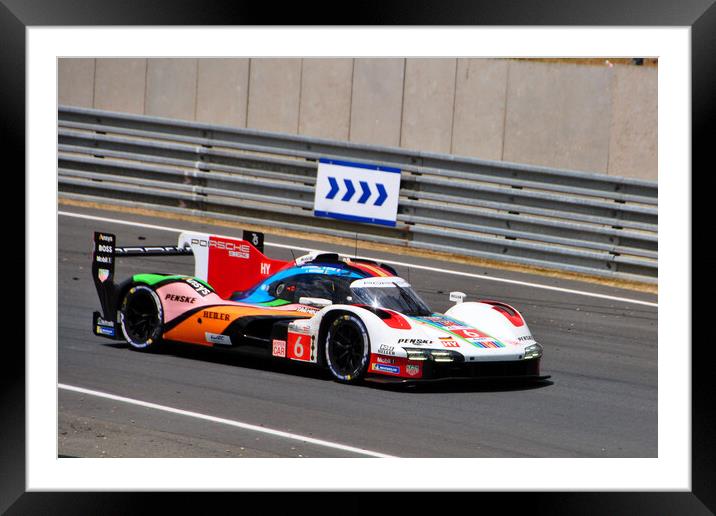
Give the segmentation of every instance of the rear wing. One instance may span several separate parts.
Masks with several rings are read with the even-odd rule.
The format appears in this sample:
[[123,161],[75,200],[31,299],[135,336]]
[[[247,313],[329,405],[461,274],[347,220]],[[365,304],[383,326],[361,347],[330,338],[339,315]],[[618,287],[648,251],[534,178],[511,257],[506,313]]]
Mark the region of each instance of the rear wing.
[[[194,257],[195,267],[195,276],[209,283],[219,296],[226,299],[235,291],[247,289],[264,279],[292,262],[270,259],[263,254],[263,234],[258,232],[244,231],[242,239],[230,238],[200,233],[186,232],[180,234],[177,245],[163,245],[118,247],[115,234],[104,232],[94,232],[94,242],[91,271],[102,309],[101,323],[113,324],[117,320],[118,298],[118,286],[114,281],[116,258],[175,256],[190,255]],[[116,328],[112,327],[112,331],[116,334]],[[95,319],[100,316],[96,312]]]

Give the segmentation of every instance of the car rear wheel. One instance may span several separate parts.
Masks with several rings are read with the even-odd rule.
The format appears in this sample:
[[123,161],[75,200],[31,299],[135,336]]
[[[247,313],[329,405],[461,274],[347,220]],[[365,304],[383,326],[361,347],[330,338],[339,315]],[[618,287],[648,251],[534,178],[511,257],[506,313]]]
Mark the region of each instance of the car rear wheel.
[[337,381],[345,383],[357,383],[364,377],[367,372],[370,354],[370,345],[367,331],[362,321],[354,315],[346,314],[338,317],[329,325],[325,341],[325,355],[326,363],[332,375]]
[[120,311],[120,321],[123,334],[131,348],[143,351],[156,350],[161,342],[163,314],[161,303],[158,296],[150,287],[138,285],[129,289],[123,299]]

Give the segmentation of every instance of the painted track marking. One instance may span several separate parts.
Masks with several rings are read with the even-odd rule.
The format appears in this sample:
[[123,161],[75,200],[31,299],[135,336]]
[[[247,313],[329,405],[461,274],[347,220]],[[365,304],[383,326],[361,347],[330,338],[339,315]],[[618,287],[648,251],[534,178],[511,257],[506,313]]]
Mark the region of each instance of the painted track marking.
[[[651,302],[572,289],[503,278],[483,276],[476,274],[402,262],[372,258],[379,262],[388,264],[446,274],[468,277],[482,280],[499,282],[547,290],[628,303],[654,307],[658,307],[658,303]],[[179,233],[191,230],[122,220],[62,211],[58,211],[58,215],[80,218],[118,224]],[[306,252],[321,251],[314,248],[308,248],[291,245],[265,242],[264,245],[270,247],[301,250]],[[226,235],[216,235],[221,237],[236,238]],[[342,256],[351,256],[343,253]]]
[[59,383],[58,388],[64,390],[80,393],[161,411],[167,412],[248,430],[288,439],[299,441],[315,445],[378,458],[397,458],[390,455],[314,438],[232,420],[208,415],[167,406],[89,389],[71,385]]

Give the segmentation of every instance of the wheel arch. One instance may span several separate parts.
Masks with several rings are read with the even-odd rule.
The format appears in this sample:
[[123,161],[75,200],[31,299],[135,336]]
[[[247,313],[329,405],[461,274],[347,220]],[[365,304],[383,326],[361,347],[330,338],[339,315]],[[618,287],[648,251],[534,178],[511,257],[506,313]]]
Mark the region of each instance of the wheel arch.
[[402,332],[406,330],[396,330],[387,326],[381,318],[371,311],[358,306],[348,305],[333,305],[323,310],[320,316],[320,320],[316,337],[316,344],[320,350],[319,357],[321,365],[326,365],[323,348],[323,342],[326,336],[328,327],[336,318],[343,314],[350,314],[358,317],[365,326],[367,331],[370,343],[371,353],[374,353],[375,343],[385,342],[396,340],[400,336],[396,332]]

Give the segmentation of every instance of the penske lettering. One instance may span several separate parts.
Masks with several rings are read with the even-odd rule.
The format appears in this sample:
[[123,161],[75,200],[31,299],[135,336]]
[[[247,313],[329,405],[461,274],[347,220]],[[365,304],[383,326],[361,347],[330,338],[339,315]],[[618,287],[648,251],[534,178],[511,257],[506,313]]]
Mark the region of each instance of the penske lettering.
[[429,345],[433,344],[433,341],[428,339],[416,339],[414,338],[410,339],[406,338],[402,338],[398,340],[398,344],[400,345],[404,344],[419,345]]
[[178,295],[172,294],[166,294],[165,299],[166,300],[172,301],[192,304],[196,302],[196,298],[189,296]]

